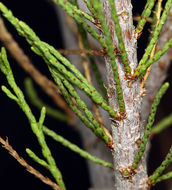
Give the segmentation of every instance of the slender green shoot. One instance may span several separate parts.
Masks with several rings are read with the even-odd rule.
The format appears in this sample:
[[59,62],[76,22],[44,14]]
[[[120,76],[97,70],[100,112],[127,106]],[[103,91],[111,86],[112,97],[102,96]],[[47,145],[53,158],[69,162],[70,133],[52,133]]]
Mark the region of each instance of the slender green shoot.
[[161,50],[160,50],[152,57],[143,65],[142,66],[140,69],[140,75],[142,75],[147,69],[149,67],[154,63],[160,59],[162,55],[164,55],[169,49],[170,48],[172,47],[172,38],[166,43],[165,44]]
[[44,107],[42,107],[39,120],[38,125],[40,129],[41,131],[42,129],[42,127],[45,119],[46,113],[46,108]]
[[[87,118],[91,125],[90,128],[95,134],[97,136],[105,142],[108,146],[112,148],[113,144],[112,138],[107,135],[106,134],[103,128],[99,125],[98,121],[94,118],[92,112],[89,110],[88,109],[85,103],[81,100],[79,96],[72,85],[71,86],[70,82],[65,79],[61,74],[56,71],[52,69],[51,72],[54,75],[52,75],[55,81],[59,81],[60,80],[63,84],[66,88],[72,97],[75,99],[77,106],[78,107],[84,112]],[[62,89],[63,91],[65,90],[63,89]]]
[[[99,87],[104,96],[105,98],[107,94],[107,91],[105,87],[104,86],[103,80],[100,72],[96,63],[93,55],[87,55],[88,58],[90,62],[90,66],[93,72]],[[86,48],[84,49],[90,50],[90,46],[87,35],[86,31],[84,30],[82,26],[78,24],[78,29],[81,35],[84,47]]]
[[42,166],[48,169],[49,169],[49,167],[48,163],[41,159],[32,151],[28,148],[26,148],[26,152],[30,158],[31,158],[36,162]]
[[144,70],[141,68],[145,66],[143,65],[145,65],[154,46],[157,42],[158,41],[158,37],[161,31],[164,24],[169,13],[170,9],[172,5],[172,0],[167,0],[167,2],[166,2],[164,10],[160,19],[160,21],[158,25],[155,29],[152,35],[152,39],[150,40],[149,44],[146,49],[144,54],[138,65],[134,74],[134,77],[139,77],[143,71],[140,71],[141,69]]
[[52,1],[62,7],[69,15],[73,15],[76,14],[82,18],[83,17],[89,21],[93,23],[95,23],[95,22],[94,18],[84,11],[80,9],[76,6],[71,3],[70,3],[65,0],[52,0]]
[[[39,126],[33,114],[32,113],[30,108],[26,102],[23,94],[19,87],[18,87],[16,83],[12,72],[8,61],[7,59],[6,52],[4,48],[1,49],[0,58],[0,69],[5,76],[6,76],[8,83],[13,90],[18,100],[16,101],[27,117],[29,121],[31,128],[34,134],[35,134],[40,145],[42,150],[42,153],[44,157],[47,161],[49,165],[49,170],[52,175],[56,181],[58,185],[64,189],[65,189],[65,185],[63,181],[61,173],[57,167],[54,159],[52,156],[51,152],[46,143],[45,138],[43,132]],[[7,93],[10,91],[6,90],[3,92]],[[6,95],[9,97],[10,97],[12,93]],[[7,88],[2,88],[2,90],[5,89]],[[17,100],[15,99],[13,98],[13,100]],[[43,118],[43,116],[40,117]],[[44,114],[43,112],[42,115]],[[42,123],[42,118],[41,121]]]
[[96,12],[94,8],[93,3],[91,0],[84,0],[85,4],[86,4],[88,9],[93,15],[93,18],[96,14]]
[[131,76],[131,69],[129,65],[128,55],[127,54],[123,40],[122,31],[120,26],[118,17],[115,5],[115,1],[113,0],[109,0],[109,3],[110,5],[112,18],[114,22],[114,26],[117,38],[118,38],[118,47],[120,51],[121,56],[124,66],[125,73],[126,77],[130,78]]
[[171,126],[172,124],[172,114],[170,114],[170,115],[161,120],[160,122],[153,126],[151,133],[151,135],[154,135],[159,134],[164,130]]
[[[160,180],[162,180],[161,175],[168,166],[172,161],[172,147],[171,147],[168,154],[166,156],[164,160],[161,164],[149,178],[148,183],[149,184],[153,184],[157,183],[157,181],[160,177]],[[171,175],[170,176],[171,178]]]
[[70,122],[71,118],[69,116],[62,112],[58,110],[51,107],[42,101],[38,95],[35,88],[34,87],[32,80],[30,78],[26,78],[24,81],[26,94],[29,100],[34,106],[40,110],[41,110],[41,109],[44,105],[46,109],[46,114],[51,117],[57,120],[67,122],[65,121]]
[[157,108],[157,107],[159,104],[162,97],[166,92],[169,86],[169,83],[166,82],[160,89],[157,94],[155,98],[153,103],[152,104],[150,114],[148,120],[148,122],[145,129],[145,132],[142,138],[142,141],[137,154],[132,165],[132,170],[135,170],[137,167],[141,159],[146,147],[147,143],[149,139],[149,134],[150,136],[152,126],[154,121]]
[[100,164],[106,167],[113,168],[113,164],[105,161],[92,155],[89,153],[81,149],[76,145],[67,140],[53,131],[44,126],[43,128],[43,132],[47,135],[54,139],[55,141],[60,142],[63,146],[67,147],[71,150],[75,152],[84,158],[85,158],[89,160],[98,164]]
[[[26,38],[27,42],[32,46],[31,49],[37,54],[43,57],[43,58],[47,63],[49,65],[53,65],[58,71],[64,75],[66,79],[70,81],[75,85],[86,93],[95,103],[99,105],[109,113],[112,118],[119,118],[118,114],[111,108],[103,98],[99,92],[91,85],[88,82],[80,72],[76,69],[74,65],[72,65],[69,61],[56,51],[53,47],[46,43],[41,41],[30,27],[23,22],[14,17],[11,11],[9,11],[1,2],[0,4],[0,10],[3,14],[14,27],[15,27],[19,34]],[[67,67],[73,72],[77,75],[76,76],[65,68]],[[57,60],[59,59],[63,64],[62,64]]]
[[155,182],[153,183],[156,184],[164,180],[166,180],[172,178],[172,172],[169,172],[157,178]]
[[114,77],[114,81],[116,84],[116,90],[118,97],[118,102],[120,110],[120,113],[125,115],[125,104],[123,98],[123,92],[121,86],[119,77],[118,68],[115,62],[115,60],[116,56],[115,56],[113,44],[110,32],[107,24],[103,14],[103,9],[102,5],[99,0],[93,0],[94,6],[95,9],[97,13],[97,17],[100,22],[102,26],[103,34],[104,32],[105,39],[108,49],[107,48],[107,53],[110,59],[110,61],[112,68]]
[[152,7],[153,9],[156,0],[147,0],[147,2],[141,15],[141,18],[138,23],[136,29],[136,34],[137,38],[139,38],[141,34],[147,20],[146,19],[150,17],[148,16],[150,16],[152,12]]
[[77,23],[82,25],[85,30],[90,33],[91,36],[99,42],[102,46],[103,47],[106,49],[106,45],[102,37],[100,37],[102,36],[98,34],[96,30],[86,23],[86,21],[79,15],[72,11],[72,9],[67,6],[65,5],[67,4],[64,4],[63,0],[51,0],[56,3],[65,9],[66,13],[72,17],[73,18],[74,18]]

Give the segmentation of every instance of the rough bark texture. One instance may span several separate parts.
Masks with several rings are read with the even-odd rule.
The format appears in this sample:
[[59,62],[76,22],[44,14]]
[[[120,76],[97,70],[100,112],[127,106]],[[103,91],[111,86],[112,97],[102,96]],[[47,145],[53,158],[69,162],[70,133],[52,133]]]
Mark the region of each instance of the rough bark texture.
[[[124,101],[126,108],[127,118],[121,121],[112,124],[112,130],[115,148],[113,154],[114,160],[115,174],[115,189],[124,190],[145,189],[146,185],[147,173],[145,156],[140,163],[136,174],[128,178],[123,177],[122,171],[132,165],[133,160],[138,150],[137,142],[143,135],[144,129],[141,124],[141,103],[142,99],[141,95],[140,82],[139,80],[133,82],[133,83],[129,88],[128,82],[125,78],[125,72],[124,74],[123,64],[120,57],[117,57],[116,60],[121,81],[121,86],[123,90]],[[134,69],[137,65],[137,54],[136,49],[137,43],[134,37],[135,36],[132,17],[132,6],[130,1],[120,0],[115,1],[120,24],[122,30],[123,40],[125,45],[129,60],[131,69]],[[107,70],[108,84],[109,102],[110,106],[117,110],[118,106],[115,87],[111,65],[108,60],[106,60]],[[108,3],[104,0],[104,9],[106,18],[110,28],[114,44],[118,45],[117,39],[115,34],[113,22],[111,21],[110,10]]]

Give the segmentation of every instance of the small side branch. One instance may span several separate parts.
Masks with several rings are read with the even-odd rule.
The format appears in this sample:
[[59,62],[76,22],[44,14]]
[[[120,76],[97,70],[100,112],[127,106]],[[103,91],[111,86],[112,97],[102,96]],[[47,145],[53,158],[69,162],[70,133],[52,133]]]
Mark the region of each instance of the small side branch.
[[9,144],[8,139],[7,137],[6,141],[0,137],[0,142],[3,146],[2,147],[9,151],[9,152],[20,164],[26,168],[26,170],[32,174],[46,184],[50,186],[55,190],[63,190],[63,189],[59,187],[56,183],[52,182],[49,178],[45,177],[38,171],[28,164],[23,158],[18,155],[18,153],[12,148],[13,147]]

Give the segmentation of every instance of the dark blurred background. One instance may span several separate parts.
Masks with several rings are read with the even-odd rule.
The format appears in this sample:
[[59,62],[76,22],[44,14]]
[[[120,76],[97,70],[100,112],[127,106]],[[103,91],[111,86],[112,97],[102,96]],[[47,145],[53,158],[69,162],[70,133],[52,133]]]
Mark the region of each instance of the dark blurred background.
[[[10,143],[13,147],[26,161],[36,169],[42,172],[46,176],[51,177],[51,175],[44,169],[30,159],[25,152],[25,148],[29,148],[41,157],[41,153],[40,148],[34,135],[31,130],[26,117],[16,103],[11,100],[0,90],[0,116],[1,121],[0,126],[0,136],[4,138],[8,137]],[[47,0],[35,0],[26,1],[18,0],[3,0],[2,2],[10,9],[11,9],[16,17],[25,22],[33,29],[42,40],[51,44],[56,48],[63,48],[63,44],[58,17],[52,4]],[[49,138],[47,138],[47,142],[50,148],[58,166],[62,173],[67,189],[72,190],[87,190],[90,186],[89,178],[85,161],[79,156],[66,148],[63,147]],[[20,190],[25,190],[36,189],[47,190],[51,188],[43,183],[25,170],[14,158],[9,155],[7,151],[0,147],[0,189],[3,190],[15,189]],[[168,129],[161,134],[155,137],[152,142],[152,146],[153,150],[151,151],[148,164],[150,175],[160,163],[166,154],[172,142],[171,137],[171,130]],[[51,79],[46,65],[40,57],[36,55],[31,51],[29,46],[22,37],[18,36],[16,30],[4,19],[6,25],[8,29],[26,53],[31,59],[34,65],[44,74]],[[82,142],[77,132],[65,123],[59,122],[47,116],[45,122],[45,124],[49,126],[63,136],[81,147],[82,147]],[[23,85],[24,78],[28,76],[16,62],[8,55],[9,60],[17,83],[24,92],[24,83]],[[172,93],[170,88],[161,103],[160,110],[158,108],[157,121],[171,112],[172,108],[171,103],[171,97]],[[138,44],[138,48],[143,50],[138,52],[140,57],[144,52],[149,32],[144,31],[145,37],[140,39]],[[133,0],[133,13],[141,13],[144,5],[144,1],[137,1]],[[42,92],[40,88],[36,85],[38,92],[43,100],[54,107],[53,102]],[[8,86],[4,75],[0,73],[0,85],[4,85]],[[162,183],[157,185],[154,189],[169,189],[165,183]],[[39,118],[39,111],[31,105],[30,106],[37,119]],[[172,81],[170,74],[167,81]]]

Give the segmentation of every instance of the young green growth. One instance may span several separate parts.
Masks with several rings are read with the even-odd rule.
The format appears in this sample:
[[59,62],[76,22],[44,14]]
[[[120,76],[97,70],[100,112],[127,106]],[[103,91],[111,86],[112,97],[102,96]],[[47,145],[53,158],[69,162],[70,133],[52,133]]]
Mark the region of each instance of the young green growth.
[[146,19],[150,16],[152,12],[152,10],[153,6],[154,8],[155,0],[147,0],[147,2],[141,15],[141,18],[138,23],[136,29],[136,37],[139,38],[141,34],[143,29],[146,22]]
[[154,126],[153,127],[151,133],[153,135],[159,134],[160,133],[168,127],[172,125],[172,114],[170,114],[170,115],[161,120],[161,121]]
[[86,4],[88,9],[93,15],[93,18],[96,14],[96,10],[94,9],[93,2],[90,0],[84,0],[85,4]]
[[114,0],[109,0],[109,2],[111,10],[111,14],[114,24],[114,26],[117,38],[118,38],[118,49],[119,47],[121,57],[124,65],[124,69],[126,77],[131,78],[131,69],[129,65],[128,55],[127,54],[123,40],[122,32],[119,22],[118,16],[116,11],[115,2]]
[[172,47],[172,38],[166,43],[165,44],[162,49],[163,50],[160,50],[152,57],[143,65],[142,66],[140,69],[139,76],[143,74],[144,74],[144,73],[147,69],[149,67],[154,63],[160,59],[162,55],[164,55],[169,49],[170,48]]
[[73,3],[70,3],[65,0],[52,0],[52,1],[62,7],[70,16],[73,15],[77,15],[81,17],[81,18],[83,17],[89,21],[93,23],[95,23],[95,22],[94,18],[82,10],[77,7],[78,6],[73,5]]
[[102,30],[104,34],[106,43],[107,45],[107,53],[110,59],[110,61],[112,68],[114,77],[114,81],[116,84],[116,90],[118,97],[118,102],[121,114],[125,114],[125,104],[123,98],[123,92],[121,86],[119,77],[118,68],[115,62],[116,56],[115,56],[113,44],[110,32],[107,24],[103,14],[103,10],[102,5],[99,0],[93,0],[94,6],[95,9],[97,13],[97,17],[100,22],[102,26]]
[[69,121],[70,123],[71,118],[69,116],[62,112],[58,110],[51,107],[45,103],[39,98],[35,88],[34,87],[32,80],[30,78],[26,78],[24,81],[25,86],[25,90],[28,98],[29,98],[29,100],[34,106],[40,110],[41,110],[41,109],[44,105],[46,109],[46,114],[51,117],[57,120],[64,121],[64,122]]
[[[159,180],[158,181],[159,177],[161,181],[162,180],[161,175],[167,167],[172,161],[172,146],[169,151],[169,152],[164,160],[161,164],[149,178],[148,183],[149,184],[154,184],[158,182]],[[168,175],[171,177],[172,175]]]
[[[32,113],[30,108],[26,102],[23,94],[19,87],[18,87],[16,83],[12,72],[8,61],[7,59],[6,52],[4,48],[1,49],[0,58],[0,69],[2,72],[6,77],[9,85],[10,85],[14,92],[16,97],[18,100],[16,101],[27,117],[29,121],[31,128],[34,134],[35,134],[40,145],[42,150],[42,153],[44,157],[47,161],[49,165],[49,170],[52,175],[56,181],[58,185],[64,189],[65,189],[65,185],[63,181],[61,173],[57,167],[54,159],[52,156],[51,152],[46,143],[45,138],[43,132],[39,126],[33,114]],[[10,97],[12,93],[11,93],[7,96]],[[7,93],[10,91],[4,91]],[[17,100],[15,99],[13,98],[13,100]]]
[[43,132],[47,135],[49,136],[56,141],[61,143],[63,146],[67,147],[71,150],[75,152],[84,158],[85,158],[91,161],[104,166],[106,167],[113,168],[113,164],[105,161],[92,155],[86,151],[85,151],[81,149],[76,145],[67,140],[53,131],[44,126],[43,127]]
[[172,172],[169,172],[161,176],[156,179],[153,185],[158,183],[164,180],[166,180],[172,178]]
[[[66,79],[70,81],[79,88],[87,94],[95,103],[99,105],[109,113],[111,117],[116,118],[118,118],[118,114],[111,108],[103,98],[100,93],[98,93],[94,87],[88,83],[88,82],[76,68],[69,61],[56,51],[53,47],[46,43],[41,41],[30,27],[23,22],[19,21],[18,19],[13,16],[12,12],[7,9],[1,2],[0,4],[0,9],[3,13],[3,14],[14,27],[15,27],[19,34],[26,38],[28,42],[32,47],[31,48],[35,53],[43,57],[43,58],[48,65],[53,65],[59,72],[63,74]],[[76,76],[65,68],[67,67],[73,72],[77,75]],[[62,64],[57,60],[59,59],[63,64]]]
[[85,114],[87,118],[91,125],[91,129],[95,134],[97,136],[101,139],[110,147],[112,147],[113,144],[112,139],[111,137],[107,136],[104,130],[99,124],[98,122],[94,117],[91,111],[89,110],[88,109],[86,105],[81,99],[77,93],[74,88],[62,75],[52,68],[51,73],[55,73],[53,75],[55,81],[56,81],[60,80],[66,88],[72,97],[75,99],[77,107],[79,107]]
[[31,158],[36,162],[47,169],[49,169],[49,167],[48,163],[41,159],[32,151],[28,148],[26,148],[26,152],[30,158]]
[[149,117],[148,120],[148,122],[145,129],[144,135],[143,135],[141,143],[137,154],[135,158],[131,167],[132,170],[135,170],[137,167],[141,159],[146,147],[147,143],[149,139],[149,134],[150,136],[152,126],[154,122],[156,112],[157,108],[157,107],[159,104],[162,97],[165,93],[167,90],[169,86],[169,83],[166,82],[160,89],[157,94],[155,98],[153,103],[152,104]]
[[62,1],[52,0],[54,2],[58,4],[65,9],[66,13],[72,17],[73,18],[74,18],[77,23],[82,25],[85,30],[90,33],[91,36],[99,42],[102,46],[102,47],[106,48],[106,45],[102,37],[98,34],[96,30],[86,23],[86,21],[79,15],[75,13],[71,10],[71,8],[63,6],[64,4],[59,3]]
[[46,113],[46,108],[44,107],[42,107],[40,116],[38,124],[40,129],[41,131],[42,129],[42,127],[45,119]]
[[[139,77],[141,73],[142,72],[143,72],[146,62],[147,61],[152,50],[154,46],[157,42],[158,41],[158,37],[161,31],[164,24],[169,13],[170,9],[172,5],[172,0],[168,0],[165,5],[165,6],[164,10],[160,19],[160,21],[158,25],[155,29],[152,35],[152,39],[150,40],[149,44],[146,49],[144,54],[138,65],[134,74],[134,77]],[[143,66],[143,70],[142,68]]]

